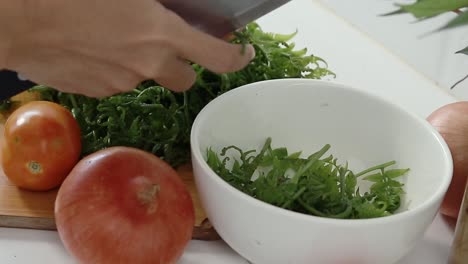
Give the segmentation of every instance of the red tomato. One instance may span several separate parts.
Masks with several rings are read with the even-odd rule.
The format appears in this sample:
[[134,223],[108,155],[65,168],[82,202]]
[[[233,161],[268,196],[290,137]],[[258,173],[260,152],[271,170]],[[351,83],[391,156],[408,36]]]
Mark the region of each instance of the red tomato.
[[111,147],[92,154],[84,158],[77,164],[63,183],[59,190],[55,206],[55,214],[58,232],[67,250],[82,263],[121,264],[133,263],[144,264],[173,264],[179,259],[191,237],[195,221],[195,212],[189,191],[172,167],[154,155],[138,149],[127,147]]
[[34,101],[21,106],[10,115],[5,124],[2,148],[1,163],[5,174],[13,184],[25,189],[39,191],[52,189],[59,186],[80,158],[81,142],[80,127],[70,112],[65,108],[55,103],[43,101]]

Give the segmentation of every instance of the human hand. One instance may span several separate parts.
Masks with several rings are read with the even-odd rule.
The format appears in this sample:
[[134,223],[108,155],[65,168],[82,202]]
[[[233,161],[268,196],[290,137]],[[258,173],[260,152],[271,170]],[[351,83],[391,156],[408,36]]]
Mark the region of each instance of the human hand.
[[[248,46],[242,55],[241,46],[228,43],[197,30],[189,25],[178,16],[154,0],[120,0],[108,1],[83,0],[79,1],[69,0],[36,0],[34,1],[0,1],[1,5],[10,2],[17,2],[15,8],[0,8],[0,26],[9,30],[0,31],[0,37],[9,41],[4,43],[5,59],[3,67],[17,72],[34,82],[53,87],[64,92],[77,93],[95,97],[101,97],[132,90],[140,82],[147,79],[153,79],[160,84],[175,91],[188,90],[197,76],[187,61],[196,63],[214,72],[221,73],[236,71],[246,66],[255,54],[253,47]],[[1,14],[2,10],[9,10],[9,14]]]

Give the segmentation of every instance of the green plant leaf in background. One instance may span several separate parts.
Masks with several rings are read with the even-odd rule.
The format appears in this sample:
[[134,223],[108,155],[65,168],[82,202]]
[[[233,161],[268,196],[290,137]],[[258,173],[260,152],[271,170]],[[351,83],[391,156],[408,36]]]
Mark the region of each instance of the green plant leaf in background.
[[463,49],[456,52],[456,53],[468,55],[468,46]]
[[[400,8],[398,9],[382,15],[383,16],[390,16],[400,14],[410,13],[419,21],[427,19],[446,13],[453,12],[459,14],[443,26],[429,33],[430,34],[444,30],[468,25],[468,11],[464,9],[468,8],[468,0],[417,0],[412,4],[394,4]],[[468,75],[467,75],[450,87],[452,89],[462,82],[468,79]],[[468,55],[468,46],[463,49],[456,52],[457,53]]]
[[403,4],[395,4],[401,8],[397,10],[383,15],[392,15],[406,13],[410,13],[414,16],[419,19],[425,19],[439,15],[446,12],[457,10],[464,7],[468,7],[468,0],[419,0],[414,3],[405,5]]
[[[468,79],[468,75],[467,75],[461,79],[454,84],[452,85],[450,89],[453,89],[454,88],[459,84],[467,79]],[[468,46],[456,52],[458,54],[463,54],[468,55]]]
[[467,11],[459,13],[459,15],[447,23],[446,25],[439,29],[440,30],[441,30],[458,27],[461,26],[468,25],[468,12]]

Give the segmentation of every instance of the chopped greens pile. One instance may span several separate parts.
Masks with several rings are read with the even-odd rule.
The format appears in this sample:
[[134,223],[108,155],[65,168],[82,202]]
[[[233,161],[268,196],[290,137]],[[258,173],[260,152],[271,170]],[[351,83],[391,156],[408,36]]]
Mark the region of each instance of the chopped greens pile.
[[294,43],[289,42],[297,33],[289,35],[274,34],[263,32],[257,24],[251,23],[243,30],[235,33],[234,43],[252,43],[256,51],[256,56],[247,67],[237,72],[224,74],[216,74],[198,65],[192,64],[198,76],[196,82],[189,91],[182,93],[174,93],[152,81],[144,81],[131,92],[100,99],[91,98],[84,96],[59,92],[49,87],[39,86],[34,87],[30,90],[39,92],[42,99],[56,102],[70,109],[82,128],[83,156],[107,147],[119,145],[139,148],[153,153],[175,167],[188,161],[190,152],[189,137],[192,124],[195,117],[206,104],[223,93],[245,84],[265,80],[284,78],[302,78],[319,79],[326,76],[335,76],[332,72],[327,69],[327,64],[319,57],[312,55],[307,55],[307,49],[295,50]]
[[[339,165],[333,155],[322,157],[331,147],[327,144],[317,152],[310,155],[306,158],[301,158],[301,152],[289,154],[285,147],[271,148],[271,138],[268,138],[263,147],[257,154],[255,150],[244,151],[235,146],[228,146],[222,149],[219,155],[210,148],[207,151],[207,162],[214,172],[235,188],[253,197],[270,204],[293,211],[323,217],[346,219],[358,219],[382,217],[390,215],[400,208],[403,183],[395,180],[407,173],[410,169],[386,169],[397,162],[393,161],[372,167],[358,173],[355,173],[349,169],[347,164]],[[369,191],[361,194],[357,182],[359,177],[372,183]],[[228,155],[229,151],[235,151],[238,157]],[[229,160],[232,165],[228,165]]]

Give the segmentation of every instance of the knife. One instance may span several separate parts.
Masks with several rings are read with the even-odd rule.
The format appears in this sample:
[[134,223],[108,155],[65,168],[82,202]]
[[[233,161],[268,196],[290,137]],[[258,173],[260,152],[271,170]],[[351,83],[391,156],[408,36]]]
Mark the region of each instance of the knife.
[[[292,0],[159,0],[160,3],[180,16],[190,24],[200,30],[217,37],[221,38],[236,30],[241,28],[251,22],[291,1]],[[36,85],[36,84],[28,80],[25,80],[18,76],[16,72],[5,70],[0,70],[0,100],[4,100],[9,98]]]
[[169,9],[176,13],[183,18],[190,24],[201,30],[217,37],[222,37],[232,32],[245,26],[249,23],[278,8],[291,0],[160,0],[159,2]]

